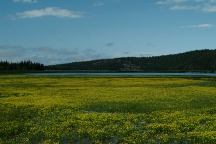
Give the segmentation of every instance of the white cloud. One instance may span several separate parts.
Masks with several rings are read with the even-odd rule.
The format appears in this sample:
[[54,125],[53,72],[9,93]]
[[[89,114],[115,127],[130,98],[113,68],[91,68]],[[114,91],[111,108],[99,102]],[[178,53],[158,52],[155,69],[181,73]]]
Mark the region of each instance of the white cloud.
[[83,13],[74,11],[68,9],[64,9],[56,7],[49,7],[41,9],[36,9],[22,12],[16,13],[15,18],[16,19],[21,19],[32,18],[36,18],[48,16],[52,16],[62,18],[79,18],[83,17]]
[[208,24],[206,23],[204,24],[190,25],[186,26],[182,26],[179,28],[211,28],[216,26],[212,24]]
[[171,10],[197,10],[203,12],[213,13],[216,12],[216,0],[159,0],[155,3],[158,5],[165,6],[169,8]]
[[177,4],[186,2],[189,0],[160,0],[156,2],[156,4],[163,5]]
[[36,0],[13,0],[13,2],[17,2],[26,3],[35,3],[39,1]]
[[194,10],[199,9],[199,6],[194,6],[180,5],[173,5],[175,6],[171,6],[170,9],[173,10]]
[[92,5],[95,7],[99,7],[104,6],[104,3],[100,1],[97,2]]

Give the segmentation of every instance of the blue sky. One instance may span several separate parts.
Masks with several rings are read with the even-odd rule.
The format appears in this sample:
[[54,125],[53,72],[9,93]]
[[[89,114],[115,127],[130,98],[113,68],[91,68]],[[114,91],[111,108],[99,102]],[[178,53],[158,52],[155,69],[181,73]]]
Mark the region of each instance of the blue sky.
[[183,52],[198,49],[215,49],[216,25],[216,0],[2,0],[0,7],[0,60],[16,61],[29,59],[35,61],[47,64],[52,64],[69,62],[95,59],[132,56],[150,56]]

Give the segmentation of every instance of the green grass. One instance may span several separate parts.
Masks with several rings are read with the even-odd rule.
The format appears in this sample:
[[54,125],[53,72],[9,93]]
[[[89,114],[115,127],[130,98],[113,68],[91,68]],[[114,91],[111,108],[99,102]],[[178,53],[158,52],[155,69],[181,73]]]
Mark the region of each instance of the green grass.
[[119,78],[105,77],[107,78],[97,77],[93,78],[87,77],[41,77],[19,76],[0,76],[0,143],[96,143],[196,143],[216,143],[216,78],[167,78]]

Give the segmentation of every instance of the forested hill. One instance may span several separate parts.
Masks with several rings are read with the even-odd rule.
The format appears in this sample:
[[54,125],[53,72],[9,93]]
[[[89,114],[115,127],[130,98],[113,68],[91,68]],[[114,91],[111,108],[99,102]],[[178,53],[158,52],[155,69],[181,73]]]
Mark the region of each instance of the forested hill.
[[107,59],[88,61],[80,62],[76,62],[65,64],[56,65],[48,66],[47,69],[58,70],[98,70],[119,71],[155,71],[153,72],[162,71],[211,71],[216,71],[216,50],[210,50],[207,49],[203,50],[199,50],[182,53],[176,54],[158,56],[148,57],[128,57],[111,59]]

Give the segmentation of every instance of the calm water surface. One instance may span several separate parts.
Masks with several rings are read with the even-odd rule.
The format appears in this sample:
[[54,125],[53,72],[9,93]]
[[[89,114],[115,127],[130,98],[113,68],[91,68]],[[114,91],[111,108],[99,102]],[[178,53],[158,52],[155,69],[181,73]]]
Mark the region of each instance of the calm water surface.
[[134,72],[128,73],[122,73],[118,72],[114,73],[91,73],[87,72],[85,73],[81,72],[83,73],[66,72],[54,72],[56,73],[50,72],[52,73],[29,73],[26,75],[37,76],[205,76],[216,77],[216,73],[138,73]]

